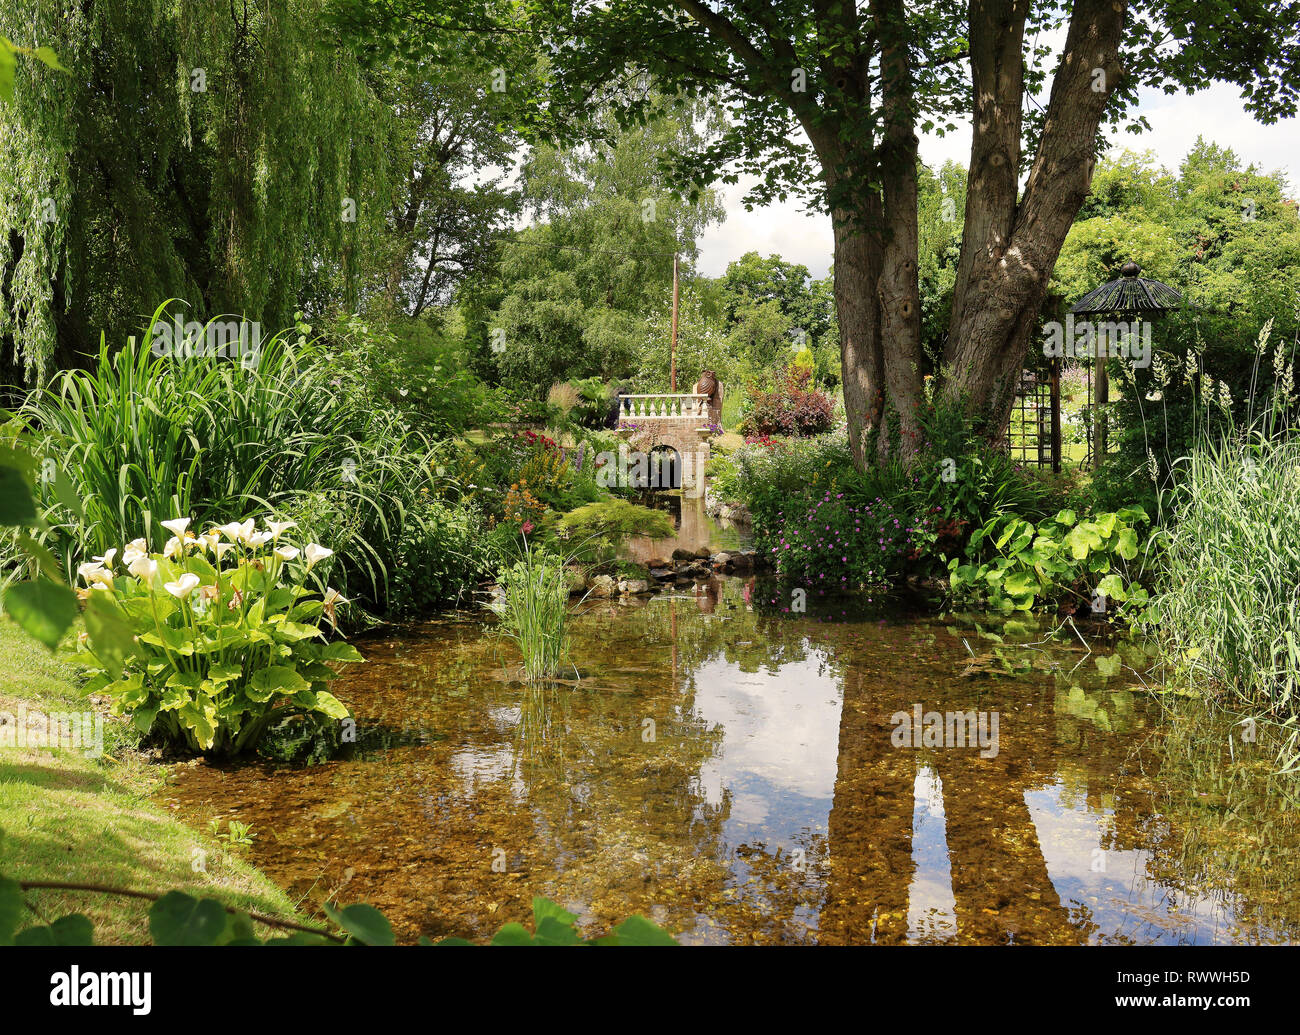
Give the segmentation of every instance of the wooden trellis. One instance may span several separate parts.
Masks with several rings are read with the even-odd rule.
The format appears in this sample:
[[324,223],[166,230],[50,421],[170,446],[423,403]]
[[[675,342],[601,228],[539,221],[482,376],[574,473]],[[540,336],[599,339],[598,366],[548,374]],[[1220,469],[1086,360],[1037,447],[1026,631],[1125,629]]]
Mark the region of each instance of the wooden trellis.
[[1050,467],[1059,473],[1061,456],[1059,364],[1054,359],[1046,376],[1032,370],[1022,371],[1005,436],[1005,446],[1012,459],[1022,466]]

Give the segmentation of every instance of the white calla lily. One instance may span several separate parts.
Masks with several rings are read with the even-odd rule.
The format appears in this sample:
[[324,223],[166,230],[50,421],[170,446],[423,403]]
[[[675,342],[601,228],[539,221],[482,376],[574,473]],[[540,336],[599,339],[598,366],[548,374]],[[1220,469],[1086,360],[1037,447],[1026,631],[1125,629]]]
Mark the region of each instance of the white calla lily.
[[284,561],[291,561],[297,557],[300,552],[298,548],[290,545],[276,547],[274,552],[277,557]]
[[125,565],[129,566],[139,559],[147,556],[147,546],[145,538],[137,538],[125,546],[122,559]]
[[304,555],[308,563],[308,569],[312,568],[318,562],[332,555],[333,551],[330,549],[314,543],[306,546],[304,550]]
[[200,581],[198,576],[192,573],[186,573],[181,575],[177,581],[166,583],[163,588],[170,594],[178,598],[183,598],[187,596],[198,586]]
[[267,530],[260,532],[256,532],[247,537],[247,541],[249,545],[255,548],[260,547],[274,538],[273,534]]
[[104,568],[111,569],[114,558],[117,553],[117,548],[110,548],[104,555],[91,558],[96,562],[100,563]]
[[282,522],[267,520],[266,525],[273,537],[277,539],[286,531],[297,526],[296,521],[286,521]]
[[167,542],[162,552],[164,556],[172,559],[176,559],[181,555],[182,549],[182,544],[179,538],[173,536]]
[[161,526],[172,532],[177,538],[183,538],[190,522],[188,517],[180,517],[167,521],[161,522]]
[[158,563],[145,555],[137,559],[128,567],[129,573],[148,583],[152,582],[158,571]]
[[78,566],[78,575],[83,578],[88,585],[105,585],[111,587],[113,578],[112,573],[100,565],[96,559]]

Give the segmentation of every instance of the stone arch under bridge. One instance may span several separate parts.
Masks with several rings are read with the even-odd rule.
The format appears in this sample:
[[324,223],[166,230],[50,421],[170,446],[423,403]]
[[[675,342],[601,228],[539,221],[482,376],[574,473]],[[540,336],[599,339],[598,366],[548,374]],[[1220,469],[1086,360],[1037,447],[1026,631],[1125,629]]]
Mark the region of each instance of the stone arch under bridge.
[[703,493],[705,469],[710,453],[708,436],[701,433],[708,423],[708,396],[699,394],[647,394],[620,396],[618,428],[630,452],[648,455],[658,447],[671,447],[679,455],[681,466],[681,488],[686,495]]

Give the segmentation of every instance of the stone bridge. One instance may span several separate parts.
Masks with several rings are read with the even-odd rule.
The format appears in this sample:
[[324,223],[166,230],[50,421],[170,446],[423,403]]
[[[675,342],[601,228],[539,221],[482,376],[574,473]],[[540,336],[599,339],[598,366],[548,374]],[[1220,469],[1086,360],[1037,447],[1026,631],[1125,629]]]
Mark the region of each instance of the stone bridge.
[[[631,452],[649,457],[650,487],[679,487],[689,494],[703,494],[705,466],[709,457],[708,396],[701,394],[640,394],[620,396],[618,431],[627,442]],[[631,457],[630,466],[635,471],[638,465],[636,457]]]

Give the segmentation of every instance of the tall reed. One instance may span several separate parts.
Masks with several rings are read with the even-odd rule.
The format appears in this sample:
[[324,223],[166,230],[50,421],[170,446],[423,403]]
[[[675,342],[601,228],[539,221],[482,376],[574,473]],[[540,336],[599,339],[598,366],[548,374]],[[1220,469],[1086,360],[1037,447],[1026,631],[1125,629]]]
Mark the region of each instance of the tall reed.
[[525,541],[521,558],[501,571],[501,580],[504,596],[498,607],[503,634],[517,645],[523,659],[523,671],[527,681],[538,681],[556,677],[567,659],[569,651],[570,589],[569,577],[562,558],[542,548],[531,546]]
[[1205,695],[1267,717],[1284,726],[1288,768],[1300,765],[1300,580],[1300,441],[1259,436],[1206,438],[1179,464],[1181,477],[1171,495],[1172,520],[1153,607],[1157,635],[1180,676]]

